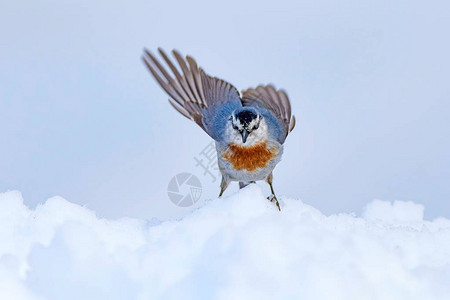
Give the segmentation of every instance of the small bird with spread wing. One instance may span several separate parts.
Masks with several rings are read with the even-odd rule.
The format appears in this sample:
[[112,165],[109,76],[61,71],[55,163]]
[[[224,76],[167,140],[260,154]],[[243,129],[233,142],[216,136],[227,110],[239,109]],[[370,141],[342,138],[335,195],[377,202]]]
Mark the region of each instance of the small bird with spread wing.
[[295,118],[291,114],[291,107],[289,99],[284,90],[277,90],[271,85],[262,85],[244,90],[240,95],[237,89],[228,82],[208,75],[200,68],[192,57],[188,56],[184,58],[175,49],[172,52],[181,69],[181,73],[162,49],[158,49],[161,56],[174,75],[170,75],[153,54],[145,49],[142,58],[145,64],[158,83],[170,97],[169,102],[181,114],[197,123],[209,136],[215,140],[219,168],[222,175],[220,197],[226,189],[231,181],[238,181],[240,188],[259,180],[264,180],[269,184],[272,194],[267,198],[276,204],[280,211],[280,207],[272,186],[273,176],[272,171],[282,158],[283,144],[288,134],[295,127]]

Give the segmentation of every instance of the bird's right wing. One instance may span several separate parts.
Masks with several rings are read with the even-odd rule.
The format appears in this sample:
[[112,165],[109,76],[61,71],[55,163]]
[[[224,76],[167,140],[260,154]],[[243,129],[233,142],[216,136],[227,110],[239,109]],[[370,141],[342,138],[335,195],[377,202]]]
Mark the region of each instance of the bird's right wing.
[[175,49],[172,52],[181,69],[181,74],[163,50],[159,47],[158,51],[174,75],[172,77],[169,73],[152,53],[145,49],[142,57],[143,61],[155,79],[171,98],[169,102],[176,110],[184,116],[194,121],[206,132],[214,138],[212,133],[208,131],[205,125],[204,119],[208,109],[216,105],[231,101],[240,102],[239,91],[229,83],[225,81],[208,75],[200,68],[192,57],[188,56],[184,59]]
[[284,139],[287,137],[288,133],[294,129],[295,125],[295,117],[291,113],[291,107],[289,99],[285,91],[281,89],[277,91],[274,86],[269,84],[264,86],[260,85],[255,88],[250,88],[246,90],[242,91],[242,100],[243,106],[259,106],[265,108],[269,110],[274,114],[277,119],[281,120],[283,125]]

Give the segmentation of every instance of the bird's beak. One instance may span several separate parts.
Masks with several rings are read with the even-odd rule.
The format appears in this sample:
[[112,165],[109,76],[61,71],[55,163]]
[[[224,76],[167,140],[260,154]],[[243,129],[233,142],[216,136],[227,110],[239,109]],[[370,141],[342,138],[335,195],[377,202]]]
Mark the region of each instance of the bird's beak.
[[244,143],[245,143],[249,134],[249,133],[248,131],[244,129],[241,133],[242,137],[243,144]]

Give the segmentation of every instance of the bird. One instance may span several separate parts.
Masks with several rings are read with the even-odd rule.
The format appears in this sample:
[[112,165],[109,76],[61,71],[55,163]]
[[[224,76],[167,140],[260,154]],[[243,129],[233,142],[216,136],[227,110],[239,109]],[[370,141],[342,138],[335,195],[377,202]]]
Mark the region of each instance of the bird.
[[173,56],[178,64],[177,68],[163,49],[158,48],[158,52],[167,66],[165,68],[158,58],[148,50],[144,48],[141,59],[159,85],[169,96],[169,103],[183,116],[193,121],[209,135],[215,142],[219,169],[222,176],[219,197],[221,197],[231,182],[237,180],[240,189],[252,183],[263,180],[269,184],[271,194],[266,198],[275,204],[280,212],[280,205],[273,188],[273,170],[280,161],[283,153],[283,145],[288,135],[295,127],[295,118],[292,114],[290,101],[286,92],[282,89],[276,89],[273,84],[262,85],[244,90],[240,93],[233,85],[226,81],[207,74],[197,63],[195,59],[188,55],[184,58],[177,50],[172,50]]

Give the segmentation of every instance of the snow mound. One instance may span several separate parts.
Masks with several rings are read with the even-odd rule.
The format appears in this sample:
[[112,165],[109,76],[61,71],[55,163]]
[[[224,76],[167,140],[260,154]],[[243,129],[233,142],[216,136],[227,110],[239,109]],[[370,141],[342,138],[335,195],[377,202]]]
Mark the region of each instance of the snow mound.
[[58,197],[53,197],[32,211],[26,207],[19,192],[0,193],[0,299],[77,299],[332,299],[448,299],[450,292],[450,220],[442,218],[431,221],[423,220],[423,207],[414,203],[374,201],[367,206],[362,218],[352,214],[326,215],[298,200],[281,198],[282,212],[266,200],[259,186],[251,185],[232,196],[211,201],[181,220],[156,223],[133,219],[108,220],[96,217],[94,212]]

